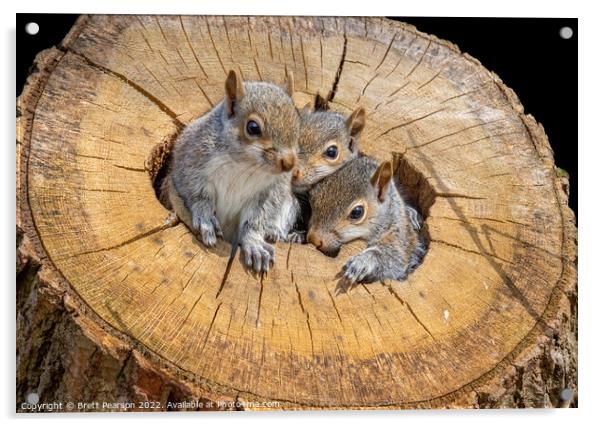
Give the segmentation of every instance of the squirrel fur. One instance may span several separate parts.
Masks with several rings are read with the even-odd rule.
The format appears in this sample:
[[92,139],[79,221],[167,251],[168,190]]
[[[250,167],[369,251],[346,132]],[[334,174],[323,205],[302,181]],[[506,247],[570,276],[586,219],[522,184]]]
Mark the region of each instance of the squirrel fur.
[[299,134],[300,118],[291,98],[292,76],[288,76],[288,92],[271,83],[242,81],[236,72],[230,71],[226,79],[224,99],[210,111],[187,126],[175,142],[170,171],[165,183],[170,204],[180,219],[199,236],[205,246],[214,246],[219,236],[233,244],[240,244],[242,258],[245,264],[256,271],[268,271],[275,259],[275,250],[269,242],[286,240],[299,212],[299,205],[291,190],[291,173],[297,162],[297,143]]
[[380,163],[367,155],[359,155],[331,175],[323,179],[310,190],[309,197],[312,211],[307,240],[328,256],[336,256],[343,244],[357,239],[366,240],[368,247],[347,261],[341,273],[349,283],[363,283],[387,279],[404,280],[407,276],[421,261],[425,253],[425,243],[419,232],[421,221],[418,212],[407,204],[392,181],[393,172],[391,162],[387,161]]
[[[361,107],[355,110],[347,117],[340,113],[328,109],[327,104],[315,102],[320,108],[312,112],[307,105],[301,112],[301,121],[299,139],[298,165],[293,172],[293,188],[296,193],[307,192],[311,186],[327,176],[333,173],[348,161],[358,156],[359,151],[360,137],[365,125],[365,111]],[[317,99],[321,99],[318,95]]]

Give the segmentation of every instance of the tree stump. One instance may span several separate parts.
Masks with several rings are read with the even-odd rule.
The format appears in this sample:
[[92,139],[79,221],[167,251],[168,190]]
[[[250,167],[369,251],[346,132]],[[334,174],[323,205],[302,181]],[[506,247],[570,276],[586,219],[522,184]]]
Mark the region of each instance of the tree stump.
[[[567,205],[568,180],[557,173],[544,129],[525,113],[516,95],[493,73],[453,45],[403,24],[378,18],[147,16],[82,16],[60,46],[40,53],[17,106],[17,255],[17,405],[33,390],[43,401],[158,401],[164,410],[168,401],[196,399],[223,407],[255,408],[249,402],[279,401],[279,407],[324,408],[516,407],[561,405],[560,391],[576,387],[576,231],[573,214]],[[288,70],[296,79],[295,100],[300,107],[319,93],[328,99],[333,109],[347,113],[361,104],[368,113],[362,150],[382,160],[394,156],[398,178],[426,219],[429,250],[422,265],[404,282],[386,281],[337,292],[335,274],[358,245],[347,246],[336,259],[327,258],[310,245],[278,244],[276,267],[263,279],[247,273],[237,258],[229,263],[230,246],[222,242],[216,249],[205,249],[184,225],[166,222],[169,213],[157,199],[153,185],[181,128],[220,102],[227,70],[237,69],[245,79],[283,83]]]

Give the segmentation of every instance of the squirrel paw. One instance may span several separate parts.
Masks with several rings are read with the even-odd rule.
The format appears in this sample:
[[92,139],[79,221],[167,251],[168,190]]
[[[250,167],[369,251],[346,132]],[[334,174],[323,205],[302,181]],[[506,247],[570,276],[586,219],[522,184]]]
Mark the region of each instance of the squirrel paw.
[[351,283],[358,283],[368,278],[374,271],[377,265],[374,256],[369,252],[363,252],[350,258],[343,267],[343,274],[346,280],[347,280]]
[[193,226],[200,234],[201,239],[204,245],[208,247],[212,247],[216,245],[217,237],[223,237],[222,231],[218,221],[216,217],[212,215],[212,216],[208,218],[197,216],[193,216]]
[[264,236],[266,241],[270,243],[273,243],[284,240],[284,237],[281,232],[280,232],[275,229],[271,230],[272,229],[268,229],[267,231],[266,229]]
[[306,232],[302,231],[292,230],[287,236],[286,241],[292,243],[296,243],[303,244],[307,242],[306,237]]
[[258,272],[268,272],[271,266],[275,261],[275,250],[273,246],[262,240],[250,240],[241,241],[241,251],[242,257],[246,266]]

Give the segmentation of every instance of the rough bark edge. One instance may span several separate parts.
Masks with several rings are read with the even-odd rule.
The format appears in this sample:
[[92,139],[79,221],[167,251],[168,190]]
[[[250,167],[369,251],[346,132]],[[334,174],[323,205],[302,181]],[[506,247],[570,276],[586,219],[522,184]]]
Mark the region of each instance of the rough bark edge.
[[[120,366],[116,377],[103,383],[103,391],[115,399],[126,396],[148,400],[159,397],[164,400],[171,398],[241,401],[261,401],[265,398],[200,379],[163,359],[111,326],[93,312],[77,294],[52,263],[36,233],[27,198],[27,165],[30,133],[37,101],[42,93],[47,79],[67,49],[87,24],[89,17],[81,16],[59,48],[41,52],[36,59],[37,69],[28,79],[26,87],[17,102],[17,245],[17,349],[28,346],[27,360],[17,357],[17,411],[24,398],[21,392],[29,389],[29,385],[44,378],[56,391],[65,379],[70,360],[64,349],[72,347],[74,335],[86,340],[94,349],[85,371],[89,377],[103,378],[102,366],[111,365]],[[558,396],[560,389],[577,387],[577,361],[576,234],[574,216],[567,203],[568,178],[555,177],[554,184],[564,227],[564,271],[540,320],[523,341],[493,369],[478,379],[449,394],[428,401],[373,407],[345,406],[313,406],[284,401],[281,408],[318,409],[344,409],[399,408],[567,406]],[[384,26],[396,26],[449,48],[486,70],[522,120],[542,161],[554,170],[553,154],[542,126],[524,111],[515,93],[504,85],[498,76],[482,67],[479,61],[466,54],[462,54],[456,45],[418,31],[411,25],[369,17],[380,22]],[[37,366],[27,366],[32,354],[37,354]],[[98,390],[90,389],[90,401],[98,397]],[[43,399],[57,398],[46,394]],[[52,332],[40,336],[39,331]],[[576,398],[571,405],[576,407]]]

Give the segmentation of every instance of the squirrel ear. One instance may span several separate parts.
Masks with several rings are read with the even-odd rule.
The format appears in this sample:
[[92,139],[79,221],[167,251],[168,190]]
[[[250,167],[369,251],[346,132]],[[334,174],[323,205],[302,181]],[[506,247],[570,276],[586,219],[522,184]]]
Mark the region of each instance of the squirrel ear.
[[371,183],[378,191],[378,197],[380,202],[384,202],[388,188],[392,178],[392,166],[390,161],[384,161],[378,168],[375,172],[371,179]]
[[353,111],[346,121],[347,127],[352,137],[353,136],[358,136],[362,131],[365,125],[365,111],[361,106],[359,108]]
[[347,127],[350,133],[351,137],[349,148],[354,153],[358,148],[360,140],[360,135],[364,128],[365,124],[365,110],[361,107],[357,108],[359,109],[354,110],[348,118],[346,122]]
[[241,98],[244,94],[244,88],[243,83],[237,72],[233,70],[230,70],[225,83],[226,99],[227,110],[230,117],[234,114],[234,110],[237,100]]
[[291,71],[287,71],[286,76],[286,90],[289,96],[293,97],[292,96],[295,90],[294,85],[294,77],[292,72]]

